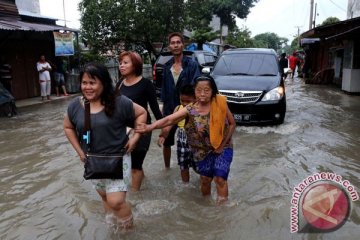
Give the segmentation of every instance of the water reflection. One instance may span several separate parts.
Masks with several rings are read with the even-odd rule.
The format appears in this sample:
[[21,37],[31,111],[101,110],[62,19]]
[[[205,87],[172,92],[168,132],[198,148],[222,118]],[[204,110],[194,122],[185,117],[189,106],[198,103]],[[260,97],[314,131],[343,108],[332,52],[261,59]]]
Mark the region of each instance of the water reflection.
[[0,175],[1,183],[0,188],[1,200],[0,239],[185,239],[344,239],[357,239],[360,234],[360,209],[359,202],[355,202],[348,222],[341,228],[331,234],[290,234],[289,222],[290,200],[293,187],[312,173],[323,171],[335,172],[351,182],[356,187],[360,187],[360,164],[358,156],[360,141],[360,97],[347,95],[332,87],[303,85],[300,81],[287,82],[288,111],[283,125],[268,127],[248,127],[238,126],[234,138],[235,154],[229,178],[230,202],[227,206],[218,207],[214,203],[215,196],[206,200],[200,196],[198,175],[192,173],[189,185],[182,185],[176,160],[172,159],[172,168],[164,171],[161,150],[154,142],[144,163],[146,177],[142,192],[129,194],[129,199],[133,207],[136,227],[132,232],[120,233],[106,223],[100,200],[90,184],[82,179],[83,168],[75,153],[63,134],[62,121],[68,101],[54,102],[20,109],[21,114],[15,118],[0,119]]

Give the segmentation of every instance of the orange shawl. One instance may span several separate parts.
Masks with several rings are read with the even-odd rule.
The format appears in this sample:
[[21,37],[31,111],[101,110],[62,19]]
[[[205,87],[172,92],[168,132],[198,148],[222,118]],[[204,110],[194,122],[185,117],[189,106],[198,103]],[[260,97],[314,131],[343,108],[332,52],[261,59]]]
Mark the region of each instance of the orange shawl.
[[226,97],[219,94],[218,94],[212,99],[211,103],[210,112],[210,142],[213,148],[216,149],[221,145],[224,136],[225,122],[227,112],[227,108]]

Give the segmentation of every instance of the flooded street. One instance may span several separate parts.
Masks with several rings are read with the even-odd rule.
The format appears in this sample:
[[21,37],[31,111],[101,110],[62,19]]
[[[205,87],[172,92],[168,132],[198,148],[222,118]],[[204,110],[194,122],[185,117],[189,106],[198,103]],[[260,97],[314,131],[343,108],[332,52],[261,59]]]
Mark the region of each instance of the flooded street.
[[128,193],[128,199],[133,208],[136,228],[132,231],[125,233],[118,232],[115,228],[106,224],[103,208],[99,197],[89,182],[82,180],[83,167],[63,132],[62,120],[69,100],[56,101],[19,109],[20,115],[15,118],[0,118],[0,196],[0,239],[180,239],[184,240],[197,239],[257,239],[360,239],[360,201],[352,202],[352,208],[347,222],[339,229],[330,233],[290,233],[290,212],[292,191],[303,179],[317,172],[334,172],[350,182],[359,193],[360,181],[360,96],[350,96],[330,86],[305,85],[297,79],[286,83],[287,97],[287,112],[284,124],[277,126],[257,127],[238,126],[233,137],[234,145],[234,156],[229,178],[230,202],[225,206],[215,206],[215,193],[211,199],[205,199],[201,196],[199,188],[199,177],[191,171],[190,185],[182,185],[174,148],[170,170],[165,170],[161,150],[155,143],[158,130],[154,133],[151,148],[144,163],[145,179],[141,193]]

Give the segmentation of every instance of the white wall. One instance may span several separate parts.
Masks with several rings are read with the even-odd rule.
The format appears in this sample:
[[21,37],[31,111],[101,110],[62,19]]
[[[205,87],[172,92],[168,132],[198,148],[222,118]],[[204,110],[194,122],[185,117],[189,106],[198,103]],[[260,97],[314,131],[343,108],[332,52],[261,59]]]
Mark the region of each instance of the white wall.
[[347,18],[348,19],[358,17],[360,17],[360,1],[358,0],[348,0]]
[[33,13],[40,14],[40,7],[39,0],[16,0],[16,5],[19,10],[27,11]]

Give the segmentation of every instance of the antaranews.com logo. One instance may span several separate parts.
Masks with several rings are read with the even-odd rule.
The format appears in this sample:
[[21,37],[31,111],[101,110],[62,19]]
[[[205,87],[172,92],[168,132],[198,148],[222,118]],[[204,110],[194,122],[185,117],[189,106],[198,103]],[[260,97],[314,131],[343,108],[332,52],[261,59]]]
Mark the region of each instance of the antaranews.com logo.
[[291,200],[290,223],[290,227],[291,233],[300,232],[329,232],[334,231],[342,226],[346,221],[350,213],[351,207],[351,202],[359,200],[359,196],[353,185],[347,180],[343,180],[342,176],[328,172],[323,172],[321,173],[316,173],[306,178],[294,188]]

